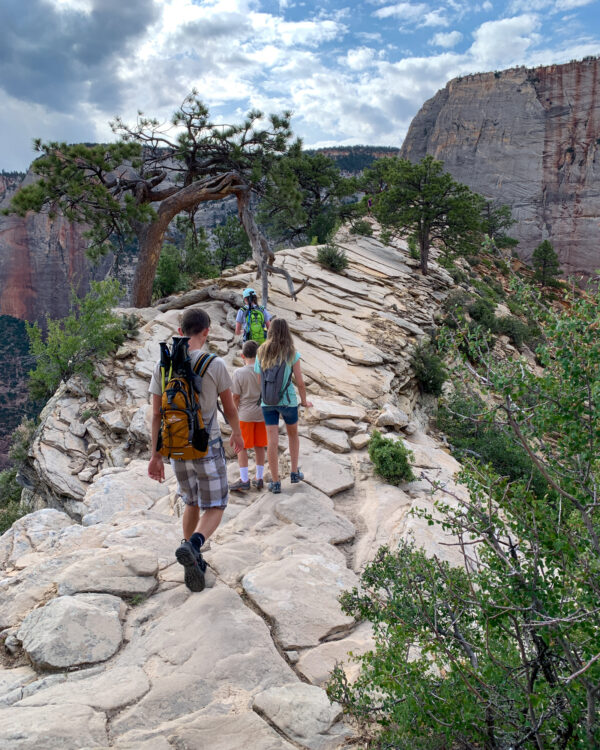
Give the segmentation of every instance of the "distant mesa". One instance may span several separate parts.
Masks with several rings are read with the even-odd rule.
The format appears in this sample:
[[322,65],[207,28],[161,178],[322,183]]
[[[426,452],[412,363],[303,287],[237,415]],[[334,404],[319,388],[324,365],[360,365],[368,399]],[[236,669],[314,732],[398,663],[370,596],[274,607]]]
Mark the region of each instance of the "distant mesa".
[[549,239],[558,253],[564,273],[589,275],[598,269],[598,234],[600,219],[600,58],[592,57],[566,64],[528,69],[522,67],[453,79],[423,106],[412,122],[401,150],[401,156],[415,162],[429,154],[444,162],[445,169],[456,179],[487,198],[510,205],[517,223],[510,232],[519,242],[518,252],[527,261],[542,239]]

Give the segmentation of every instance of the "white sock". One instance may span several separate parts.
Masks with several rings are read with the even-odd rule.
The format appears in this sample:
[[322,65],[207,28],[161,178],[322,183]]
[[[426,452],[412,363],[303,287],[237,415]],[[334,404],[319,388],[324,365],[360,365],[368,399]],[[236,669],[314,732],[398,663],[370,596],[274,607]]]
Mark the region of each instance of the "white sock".
[[264,465],[257,465],[256,468],[256,479],[263,479],[264,475]]
[[240,473],[241,479],[244,483],[249,481],[249,474],[248,467],[240,467]]

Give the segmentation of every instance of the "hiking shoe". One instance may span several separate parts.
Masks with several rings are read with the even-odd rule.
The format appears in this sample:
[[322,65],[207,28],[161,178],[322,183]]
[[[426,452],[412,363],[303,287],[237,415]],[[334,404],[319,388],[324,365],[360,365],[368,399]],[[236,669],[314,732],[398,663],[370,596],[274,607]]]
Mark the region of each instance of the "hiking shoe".
[[251,489],[251,485],[250,480],[244,482],[240,479],[234,483],[229,485],[229,490],[235,492],[243,492]]
[[184,540],[175,552],[177,562],[184,567],[184,582],[188,589],[193,592],[199,592],[203,590],[205,586],[205,578],[206,562],[204,561],[200,552],[195,550],[191,542]]
[[290,477],[291,483],[298,483],[304,479],[304,475],[301,471],[299,466],[297,472],[291,472]]
[[274,494],[278,494],[281,493],[281,482],[279,481],[273,482],[275,481],[271,481],[268,485],[268,490]]
[[252,485],[255,489],[260,490],[262,490],[264,486],[264,482],[263,478],[259,479],[256,479],[252,480]]

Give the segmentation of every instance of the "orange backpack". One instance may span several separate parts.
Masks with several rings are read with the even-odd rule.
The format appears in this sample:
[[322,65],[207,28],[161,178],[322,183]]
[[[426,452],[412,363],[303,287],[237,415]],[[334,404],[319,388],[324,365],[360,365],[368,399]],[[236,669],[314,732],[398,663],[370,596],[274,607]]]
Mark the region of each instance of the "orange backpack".
[[192,369],[190,361],[187,337],[174,337],[171,351],[165,343],[161,343],[161,383],[162,391],[161,414],[161,425],[157,448],[163,456],[178,460],[190,460],[204,457],[208,454],[210,425],[206,426],[201,412],[199,398],[202,386],[202,379],[211,362],[216,358],[216,354],[202,353]]

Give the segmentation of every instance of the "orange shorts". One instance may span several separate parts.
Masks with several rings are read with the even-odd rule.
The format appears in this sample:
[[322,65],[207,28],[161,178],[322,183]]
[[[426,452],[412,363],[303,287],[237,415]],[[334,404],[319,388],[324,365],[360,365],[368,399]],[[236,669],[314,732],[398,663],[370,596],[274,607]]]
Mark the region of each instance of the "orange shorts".
[[257,447],[267,447],[267,436],[265,422],[245,422],[240,420],[240,426],[245,449],[249,449]]

